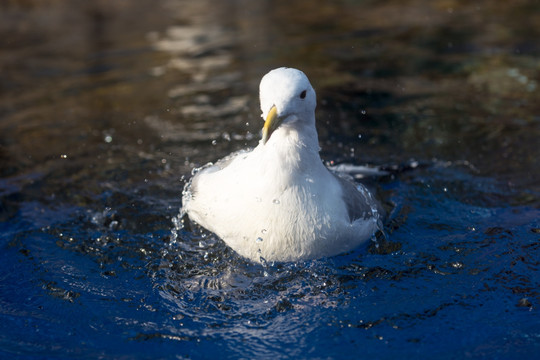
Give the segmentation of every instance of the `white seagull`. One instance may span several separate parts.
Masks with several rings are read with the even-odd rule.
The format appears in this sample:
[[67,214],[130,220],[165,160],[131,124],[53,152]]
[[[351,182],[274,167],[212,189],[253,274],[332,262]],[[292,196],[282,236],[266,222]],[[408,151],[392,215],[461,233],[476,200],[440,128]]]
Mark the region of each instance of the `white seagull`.
[[291,68],[278,68],[267,73],[262,79],[260,85],[260,101],[262,116],[265,121],[260,142],[254,149],[236,152],[213,164],[208,164],[200,169],[186,186],[183,193],[183,210],[191,220],[214,233],[239,254],[253,261],[273,261],[282,262],[313,259],[335,255],[351,250],[372,237],[379,227],[379,214],[376,201],[362,185],[353,183],[336,175],[324,166],[319,155],[318,136],[315,125],[316,94],[307,77],[302,71]]

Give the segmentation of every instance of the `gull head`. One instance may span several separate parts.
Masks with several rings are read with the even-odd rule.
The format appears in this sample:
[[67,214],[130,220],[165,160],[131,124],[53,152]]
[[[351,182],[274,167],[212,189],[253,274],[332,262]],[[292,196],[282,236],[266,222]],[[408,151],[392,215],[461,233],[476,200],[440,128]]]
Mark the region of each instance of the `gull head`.
[[307,77],[302,71],[295,69],[282,67],[271,71],[262,78],[260,85],[260,103],[262,112],[262,116],[265,121],[263,129],[262,143],[266,144],[275,130],[283,124],[293,124],[297,122],[303,125],[310,125],[315,126],[315,118],[314,114],[316,105],[316,94]]

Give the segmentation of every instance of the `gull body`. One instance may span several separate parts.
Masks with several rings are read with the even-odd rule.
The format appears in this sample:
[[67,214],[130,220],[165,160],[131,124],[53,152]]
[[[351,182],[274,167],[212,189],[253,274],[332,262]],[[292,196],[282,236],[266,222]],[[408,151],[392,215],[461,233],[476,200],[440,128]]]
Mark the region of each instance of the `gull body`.
[[378,215],[376,203],[367,190],[361,185],[353,184],[329,171],[321,161],[315,122],[316,94],[303,72],[290,68],[278,68],[265,75],[260,83],[260,97],[262,116],[265,120],[262,139],[256,148],[232,154],[214,164],[209,164],[198,171],[184,189],[183,208],[189,218],[217,235],[239,254],[251,260],[284,261],[306,260],[335,255],[352,249],[371,238],[378,226]]

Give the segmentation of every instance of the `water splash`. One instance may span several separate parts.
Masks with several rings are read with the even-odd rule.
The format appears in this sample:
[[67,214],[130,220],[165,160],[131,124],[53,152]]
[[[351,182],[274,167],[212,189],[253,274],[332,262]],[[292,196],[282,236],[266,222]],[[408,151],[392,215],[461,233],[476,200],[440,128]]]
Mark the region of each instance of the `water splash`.
[[186,216],[186,211],[184,207],[182,206],[179,211],[179,214],[176,216],[172,216],[171,221],[173,226],[170,231],[170,239],[169,246],[172,246],[176,244],[179,238],[179,232],[183,230],[184,228],[184,216]]

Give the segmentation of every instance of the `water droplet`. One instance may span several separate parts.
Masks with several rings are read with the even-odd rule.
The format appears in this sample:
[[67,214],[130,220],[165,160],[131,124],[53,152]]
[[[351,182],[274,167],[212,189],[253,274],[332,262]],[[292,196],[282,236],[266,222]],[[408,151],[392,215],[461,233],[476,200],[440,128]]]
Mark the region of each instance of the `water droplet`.
[[267,233],[267,229],[262,229],[261,232],[262,234],[266,234]]
[[256,240],[257,243],[261,243],[263,240],[263,238],[262,237],[258,237]]
[[280,204],[280,201],[277,199],[273,199],[272,203],[273,202],[275,204]]
[[113,139],[111,135],[107,135],[104,137],[104,141],[107,143],[111,143]]
[[215,145],[217,144],[217,140],[212,140],[212,145],[216,146]]
[[109,224],[109,229],[111,230],[115,230],[118,226],[119,225],[118,221],[114,220]]
[[361,114],[364,115],[366,114],[366,110],[361,110]]

